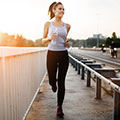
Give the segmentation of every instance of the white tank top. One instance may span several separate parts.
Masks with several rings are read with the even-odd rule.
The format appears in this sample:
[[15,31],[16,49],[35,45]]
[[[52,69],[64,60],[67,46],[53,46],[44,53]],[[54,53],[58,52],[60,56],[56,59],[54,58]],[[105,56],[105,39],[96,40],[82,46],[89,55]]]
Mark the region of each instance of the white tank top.
[[48,36],[51,36],[52,33],[56,33],[57,31],[58,36],[56,40],[51,40],[51,42],[49,42],[48,46],[48,50],[55,51],[65,51],[66,50],[65,43],[67,34],[67,30],[65,22],[64,25],[65,26],[59,27],[54,26],[52,22],[50,22],[49,27]]

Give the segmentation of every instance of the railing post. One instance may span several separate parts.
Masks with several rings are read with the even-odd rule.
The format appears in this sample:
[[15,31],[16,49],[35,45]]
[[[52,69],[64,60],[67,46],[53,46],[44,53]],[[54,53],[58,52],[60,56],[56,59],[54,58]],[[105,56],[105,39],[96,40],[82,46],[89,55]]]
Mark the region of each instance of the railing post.
[[96,81],[96,97],[94,98],[98,99],[101,99],[101,78],[100,80],[97,76]]
[[77,69],[79,75],[80,73],[80,64],[78,62],[78,66]]
[[77,64],[78,64],[75,60],[75,71],[77,71]]
[[72,58],[71,61],[72,66],[74,66],[74,62]]
[[87,71],[87,87],[90,87],[91,85],[91,73],[88,69]]
[[114,107],[113,118],[114,116],[113,120],[120,120],[120,93],[119,93],[114,90]]
[[75,61],[73,59],[73,68],[75,68]]
[[81,79],[84,80],[84,66],[82,66],[81,73]]

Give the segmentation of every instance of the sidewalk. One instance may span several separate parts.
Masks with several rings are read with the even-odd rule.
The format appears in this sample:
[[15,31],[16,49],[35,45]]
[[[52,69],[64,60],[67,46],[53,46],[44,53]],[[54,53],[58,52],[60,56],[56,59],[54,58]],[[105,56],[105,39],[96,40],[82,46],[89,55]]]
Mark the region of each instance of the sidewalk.
[[[112,120],[113,104],[113,98],[102,91],[102,100],[96,100],[95,97],[95,89],[94,84],[93,82],[90,88],[86,87],[86,82],[85,80],[81,80],[80,77],[71,65],[70,63],[66,79],[66,93],[64,102],[63,106],[64,114],[65,112],[64,120]],[[42,86],[41,87],[40,92],[37,96],[27,117],[26,120],[60,120],[63,118],[57,118],[56,113],[57,94],[52,92],[52,91],[48,83],[48,78],[47,76]]]

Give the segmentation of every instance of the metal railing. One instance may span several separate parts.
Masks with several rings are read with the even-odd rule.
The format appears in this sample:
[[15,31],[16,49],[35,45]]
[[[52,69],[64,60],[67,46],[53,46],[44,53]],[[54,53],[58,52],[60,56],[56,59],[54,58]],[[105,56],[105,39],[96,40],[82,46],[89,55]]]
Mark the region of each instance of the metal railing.
[[70,61],[75,68],[76,71],[77,69],[79,75],[80,73],[80,68],[81,70],[81,76],[85,75],[84,74],[84,69],[83,69],[84,67],[87,71],[87,87],[90,87],[90,77],[91,73],[95,75],[96,77],[96,87],[95,91],[96,89],[95,93],[96,92],[95,96],[96,94],[95,98],[97,99],[101,99],[101,80],[102,80],[108,84],[112,87],[114,91],[113,93],[114,95],[113,94],[114,98],[114,105],[113,109],[114,107],[113,112],[113,120],[120,120],[120,88],[119,86],[108,79],[104,77],[104,76],[97,72],[93,69],[89,67],[85,64],[83,63],[79,60],[78,60],[71,55],[69,54]]
[[25,47],[21,48],[15,47],[0,47],[0,120],[24,120],[36,96],[38,92],[46,74],[46,56],[47,50],[42,48],[30,48],[32,47],[27,48]]

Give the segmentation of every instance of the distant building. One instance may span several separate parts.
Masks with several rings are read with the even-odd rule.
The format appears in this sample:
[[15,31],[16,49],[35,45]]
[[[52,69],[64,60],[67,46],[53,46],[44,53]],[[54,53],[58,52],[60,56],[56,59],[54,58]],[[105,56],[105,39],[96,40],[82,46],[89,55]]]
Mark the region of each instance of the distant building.
[[102,39],[106,39],[106,37],[101,34],[93,34],[93,37],[91,38],[97,38]]
[[102,39],[106,39],[106,37],[101,34],[93,34],[93,36],[88,38],[94,38],[99,39],[97,38]]

